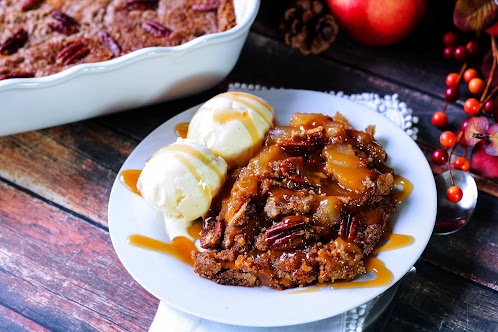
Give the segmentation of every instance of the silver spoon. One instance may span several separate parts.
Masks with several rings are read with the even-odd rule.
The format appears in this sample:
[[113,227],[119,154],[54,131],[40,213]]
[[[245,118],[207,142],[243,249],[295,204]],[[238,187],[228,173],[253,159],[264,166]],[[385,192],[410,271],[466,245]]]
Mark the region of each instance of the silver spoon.
[[478,192],[476,183],[473,177],[467,172],[456,170],[451,170],[455,184],[461,188],[463,193],[462,199],[456,203],[452,203],[447,199],[446,194],[447,189],[451,186],[450,172],[447,171],[435,177],[437,192],[437,213],[435,226],[433,234],[444,235],[454,233],[463,227],[470,219],[474,211],[477,202]]

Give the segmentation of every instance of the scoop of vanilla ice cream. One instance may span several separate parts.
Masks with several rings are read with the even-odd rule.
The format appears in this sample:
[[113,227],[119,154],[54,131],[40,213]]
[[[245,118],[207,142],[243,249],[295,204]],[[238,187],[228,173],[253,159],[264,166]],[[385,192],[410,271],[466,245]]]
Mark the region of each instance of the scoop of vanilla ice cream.
[[180,138],[176,142],[157,151],[146,163],[137,182],[137,188],[147,203],[164,214],[165,218],[184,222],[194,220],[205,215],[209,209],[213,198],[218,192],[226,179],[227,169],[227,163],[220,157],[216,157],[210,149],[202,143],[187,139]]
[[213,97],[202,105],[190,121],[187,138],[203,142],[218,156],[220,156],[226,160],[230,168],[244,165],[261,149],[266,133],[276,125],[276,118],[272,107],[264,100],[251,94],[239,92],[226,92]]

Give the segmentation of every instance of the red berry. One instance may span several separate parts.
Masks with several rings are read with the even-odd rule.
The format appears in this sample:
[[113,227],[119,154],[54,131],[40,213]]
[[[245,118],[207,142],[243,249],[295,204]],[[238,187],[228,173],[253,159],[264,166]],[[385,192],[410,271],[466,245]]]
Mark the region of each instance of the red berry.
[[464,157],[459,157],[457,158],[456,158],[453,165],[455,169],[465,171],[469,171],[470,167],[470,162]]
[[463,195],[462,189],[455,185],[448,187],[446,194],[448,200],[453,203],[457,203],[458,202],[462,199]]
[[432,155],[432,159],[435,164],[440,166],[443,165],[448,162],[448,158],[449,158],[448,154],[446,150],[441,148],[435,150]]
[[458,42],[458,38],[455,32],[451,31],[447,32],[443,35],[443,42],[445,46],[456,46]]
[[485,112],[490,113],[493,111],[494,101],[492,100],[487,101],[484,105],[483,108]]
[[469,41],[465,46],[467,51],[469,55],[473,56],[477,56],[479,54],[480,50],[479,44],[475,41]]
[[452,102],[453,102],[459,99],[460,97],[460,92],[458,86],[453,86],[447,88],[444,95],[447,101]]
[[476,77],[477,78],[472,78],[468,83],[468,88],[471,93],[476,95],[480,95],[483,91],[485,87],[485,85],[484,81],[480,78]]
[[464,120],[461,125],[461,129],[462,131],[465,130],[468,125],[470,118],[469,118],[465,120]]
[[463,75],[465,83],[469,83],[471,79],[475,78],[479,76],[477,71],[475,69],[471,68],[466,70],[465,71]]
[[468,98],[464,103],[464,110],[467,114],[471,115],[475,115],[476,114],[480,111],[481,105],[479,101],[477,99],[473,98]]
[[468,56],[468,53],[465,47],[463,46],[459,46],[454,49],[453,56],[457,61],[466,61]]
[[449,60],[453,59],[454,49],[454,47],[448,46],[449,47],[445,47],[443,51],[443,58],[447,60]]
[[458,73],[451,73],[446,76],[445,82],[448,87],[450,87],[458,85],[458,77],[459,77]]
[[440,141],[441,145],[447,148],[450,148],[454,146],[456,142],[456,137],[454,133],[450,131],[444,131],[440,136]]
[[432,122],[435,127],[439,128],[444,127],[447,123],[447,117],[445,113],[440,111],[436,112],[435,112],[432,117]]

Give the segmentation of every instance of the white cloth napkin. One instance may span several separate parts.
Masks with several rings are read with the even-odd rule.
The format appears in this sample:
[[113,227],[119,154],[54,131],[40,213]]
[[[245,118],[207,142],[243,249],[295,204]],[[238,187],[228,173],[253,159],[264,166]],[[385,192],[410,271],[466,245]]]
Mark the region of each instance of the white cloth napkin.
[[[360,332],[380,315],[388,305],[398,288],[398,282],[381,295],[362,305],[351,310],[330,318],[310,323],[291,326],[266,328],[236,326],[219,323],[194,316],[176,309],[163,302],[160,302],[157,312],[148,332],[259,332],[299,332],[303,331],[312,332],[330,331],[347,332]],[[412,111],[405,103],[398,100],[398,94],[387,95],[382,98],[377,94],[369,93],[346,95],[341,92],[330,92],[332,94],[353,101],[368,107],[385,116],[396,124],[415,140],[419,130],[412,125],[418,122],[418,118],[411,115]],[[246,91],[263,90],[268,88],[257,85],[234,83],[229,86],[229,91]],[[414,268],[409,272],[415,272]]]

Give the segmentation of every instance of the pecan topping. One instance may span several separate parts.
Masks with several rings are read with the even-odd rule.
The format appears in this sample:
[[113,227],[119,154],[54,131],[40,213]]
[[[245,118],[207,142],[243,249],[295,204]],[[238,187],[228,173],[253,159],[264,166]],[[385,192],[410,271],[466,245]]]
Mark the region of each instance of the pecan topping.
[[170,35],[172,31],[168,28],[155,21],[150,20],[148,21],[143,23],[142,25],[143,29],[152,34],[158,37],[166,37]]
[[305,228],[309,220],[306,216],[296,215],[298,216],[289,216],[285,217],[279,222],[275,224],[266,230],[264,236],[264,242],[270,249],[277,250],[282,250],[300,247],[300,246],[304,245],[306,238],[306,232]]
[[102,30],[98,32],[98,37],[101,42],[117,57],[121,54],[121,48],[118,43],[114,40],[110,34]]
[[192,5],[191,9],[198,11],[213,11],[218,9],[220,5],[220,1],[218,0],[211,0],[201,4],[196,4]]
[[73,34],[79,31],[79,23],[74,19],[68,15],[60,11],[54,11],[52,14],[52,18],[56,20],[47,24],[53,30],[64,34],[69,35]]
[[351,241],[352,240],[357,236],[358,228],[360,219],[359,215],[355,215],[353,216],[349,213],[342,213],[340,222],[338,235],[341,237]]
[[20,9],[23,11],[27,11],[32,9],[39,5],[42,1],[43,0],[25,0],[21,5]]
[[221,240],[225,229],[225,225],[224,221],[214,217],[207,217],[205,223],[205,225],[201,231],[201,239],[200,241],[201,247],[206,249],[215,247]]
[[9,55],[15,53],[19,48],[23,47],[25,43],[26,43],[28,38],[28,33],[23,29],[19,29],[15,34],[8,38],[1,44],[0,45],[0,54]]
[[14,78],[28,78],[36,76],[31,72],[25,72],[19,71],[17,72],[12,72],[0,75],[0,81],[2,80]]
[[303,163],[303,157],[291,157],[282,161],[279,166],[281,172],[283,176],[293,182],[300,184],[307,184],[309,183],[307,179],[301,175],[297,165]]
[[125,8],[129,10],[148,10],[148,9],[152,10],[157,8],[159,0],[127,0],[124,5]]
[[56,60],[57,64],[63,64],[65,65],[72,64],[78,60],[83,58],[90,53],[90,49],[85,41],[79,40],[69,44],[60,51],[56,56]]

